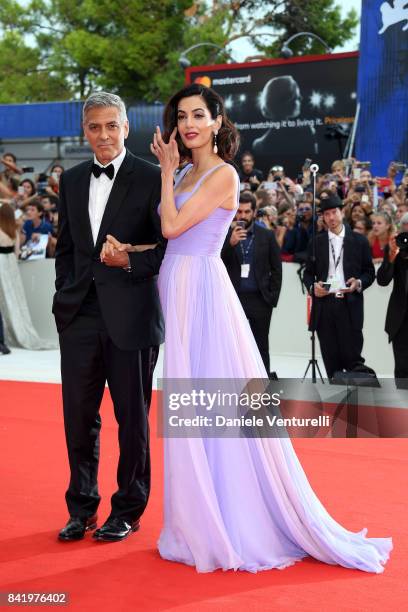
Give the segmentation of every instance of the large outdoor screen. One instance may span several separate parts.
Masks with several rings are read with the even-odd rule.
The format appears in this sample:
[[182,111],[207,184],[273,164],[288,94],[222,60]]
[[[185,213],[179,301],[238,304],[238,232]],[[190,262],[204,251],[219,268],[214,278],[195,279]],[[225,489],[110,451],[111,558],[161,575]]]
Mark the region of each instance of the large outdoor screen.
[[348,133],[355,117],[358,53],[345,53],[320,56],[313,56],[283,60],[258,61],[250,63],[192,67],[187,69],[187,82],[199,82],[212,87],[224,98],[228,114],[240,130],[241,138],[241,153],[248,149],[254,154],[257,166],[266,172],[272,165],[282,164],[289,175],[296,175],[300,170],[305,158],[310,158],[321,166],[321,170],[329,170],[331,161],[342,156]]

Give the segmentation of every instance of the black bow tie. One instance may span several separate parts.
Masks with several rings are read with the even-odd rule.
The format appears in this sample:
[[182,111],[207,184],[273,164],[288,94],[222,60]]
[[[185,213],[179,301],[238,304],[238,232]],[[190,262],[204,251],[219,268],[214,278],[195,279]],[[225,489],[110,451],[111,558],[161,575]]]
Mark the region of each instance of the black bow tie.
[[105,173],[111,181],[114,177],[115,171],[114,166],[112,163],[105,167],[102,167],[94,163],[93,162],[92,168],[92,172],[96,178],[100,178],[98,177],[103,173]]

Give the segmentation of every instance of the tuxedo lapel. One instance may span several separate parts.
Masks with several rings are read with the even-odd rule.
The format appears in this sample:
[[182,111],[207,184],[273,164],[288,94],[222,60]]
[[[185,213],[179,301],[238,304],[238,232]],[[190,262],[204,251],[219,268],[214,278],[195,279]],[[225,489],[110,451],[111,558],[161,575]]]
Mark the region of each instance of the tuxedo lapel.
[[99,247],[101,242],[103,242],[108,231],[109,227],[119,211],[131,183],[131,179],[130,175],[133,169],[133,156],[127,151],[126,155],[117,173],[106,206],[95,245],[95,248]]
[[353,251],[354,245],[352,237],[353,237],[352,231],[350,227],[345,224],[345,235],[343,245],[344,243],[343,258],[343,270],[346,281],[350,275],[348,269],[349,264],[353,259]]
[[75,190],[78,195],[78,206],[79,210],[78,213],[80,220],[80,225],[83,236],[86,241],[87,245],[90,249],[93,249],[93,239],[89,215],[89,193],[91,172],[93,160],[87,165],[79,180],[79,183],[75,186]]

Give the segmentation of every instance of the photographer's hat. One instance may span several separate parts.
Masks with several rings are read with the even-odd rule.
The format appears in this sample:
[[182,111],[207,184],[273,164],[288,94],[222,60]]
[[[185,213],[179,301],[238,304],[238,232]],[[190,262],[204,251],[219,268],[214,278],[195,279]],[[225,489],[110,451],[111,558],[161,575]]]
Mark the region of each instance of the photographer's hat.
[[337,208],[343,208],[343,203],[339,196],[334,193],[329,194],[325,191],[320,194],[320,211],[323,212],[330,209]]

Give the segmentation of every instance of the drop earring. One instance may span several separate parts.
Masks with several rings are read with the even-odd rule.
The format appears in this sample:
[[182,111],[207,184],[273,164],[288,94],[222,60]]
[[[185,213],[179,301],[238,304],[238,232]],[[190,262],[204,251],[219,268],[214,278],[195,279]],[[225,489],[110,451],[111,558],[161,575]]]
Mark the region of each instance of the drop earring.
[[214,154],[216,154],[218,153],[217,138],[217,132],[214,132],[214,141],[213,150]]

